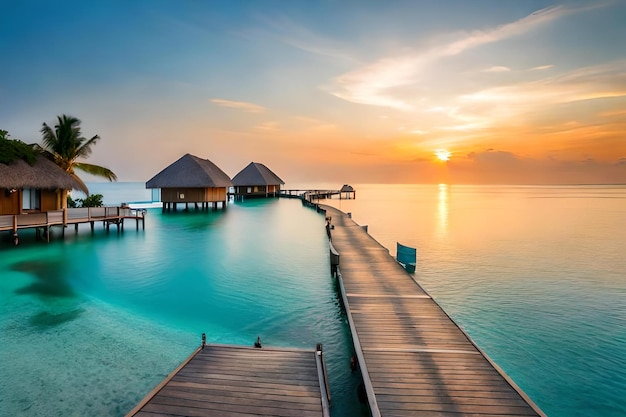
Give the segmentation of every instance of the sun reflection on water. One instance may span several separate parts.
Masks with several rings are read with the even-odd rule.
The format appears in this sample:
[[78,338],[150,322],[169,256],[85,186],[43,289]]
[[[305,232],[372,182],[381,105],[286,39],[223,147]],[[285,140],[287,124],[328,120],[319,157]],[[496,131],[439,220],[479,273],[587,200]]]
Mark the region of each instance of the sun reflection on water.
[[438,226],[437,231],[438,236],[441,238],[445,237],[447,235],[448,223],[448,202],[449,188],[447,184],[439,184],[438,202],[437,211],[437,222]]

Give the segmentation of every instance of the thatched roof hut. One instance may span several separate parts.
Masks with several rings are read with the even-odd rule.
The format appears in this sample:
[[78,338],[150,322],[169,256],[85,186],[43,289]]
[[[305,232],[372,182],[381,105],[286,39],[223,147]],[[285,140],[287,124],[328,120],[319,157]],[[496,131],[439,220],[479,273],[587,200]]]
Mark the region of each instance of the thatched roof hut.
[[236,196],[264,196],[275,195],[280,191],[281,185],[285,184],[283,180],[267,167],[260,163],[252,162],[234,176],[232,180]]
[[22,159],[18,159],[8,164],[0,163],[0,189],[36,189],[49,190],[62,189],[69,190],[73,189],[80,190],[80,185],[71,176],[53,162],[42,156],[38,156],[34,165],[30,165]]
[[356,198],[356,192],[354,188],[350,185],[348,184],[344,184],[340,190],[340,199],[351,199]]
[[67,206],[67,191],[73,189],[80,190],[80,184],[71,176],[53,162],[38,154],[33,165],[31,165],[22,159],[17,159],[7,164],[0,162],[0,215],[11,214],[21,214],[25,212],[41,212],[61,209]]
[[164,211],[172,203],[176,209],[176,203],[202,203],[204,209],[207,202],[213,203],[222,202],[222,207],[225,207],[227,198],[227,188],[232,185],[230,178],[226,173],[210,161],[190,154],[185,155],[161,171],[146,183],[146,188],[160,188]]
[[197,187],[201,188],[210,187],[227,187],[231,186],[231,181],[229,176],[208,159],[203,159],[190,154],[185,155],[161,171],[146,183],[146,188],[168,188],[187,187],[192,188]]
[[351,186],[347,184],[344,184],[340,190],[340,192],[354,192],[354,188]]
[[264,164],[252,162],[239,172],[232,180],[234,186],[257,185],[281,185],[285,184],[283,180],[267,167]]

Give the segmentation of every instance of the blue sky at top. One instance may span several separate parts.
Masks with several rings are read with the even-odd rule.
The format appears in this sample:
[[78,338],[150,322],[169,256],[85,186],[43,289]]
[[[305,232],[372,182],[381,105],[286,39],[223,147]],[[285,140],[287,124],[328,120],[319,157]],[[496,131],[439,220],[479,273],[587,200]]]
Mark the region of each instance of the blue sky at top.
[[[232,176],[252,160],[269,164],[282,176],[295,181],[317,180],[364,182],[599,182],[626,182],[626,74],[626,1],[318,1],[0,1],[0,128],[27,142],[39,141],[42,122],[52,123],[63,112],[81,118],[85,135],[102,136],[91,161],[109,166],[123,180],[144,180],[186,152],[211,159]],[[434,151],[445,148],[453,154],[444,168],[433,159]]]

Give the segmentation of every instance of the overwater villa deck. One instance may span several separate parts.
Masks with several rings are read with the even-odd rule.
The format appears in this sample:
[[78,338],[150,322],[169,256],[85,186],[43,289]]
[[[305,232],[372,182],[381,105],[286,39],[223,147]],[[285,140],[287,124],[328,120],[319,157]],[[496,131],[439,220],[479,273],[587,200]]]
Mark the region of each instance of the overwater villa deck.
[[372,417],[385,416],[546,416],[515,384],[456,324],[390,255],[387,250],[372,238],[367,232],[344,213],[330,206],[319,206],[332,221],[332,227],[326,227],[332,235],[330,260],[338,258],[337,275],[359,365],[361,369]]
[[95,221],[102,221],[105,228],[109,230],[111,224],[115,224],[118,228],[123,228],[125,219],[132,219],[136,221],[136,227],[138,230],[140,222],[145,229],[145,210],[122,207],[85,207],[81,208],[71,208],[41,212],[7,215],[0,215],[0,231],[11,231],[13,242],[17,245],[19,241],[18,231],[22,229],[37,229],[38,238],[42,232],[49,242],[50,228],[53,226],[62,226],[63,234],[66,227],[73,224],[76,231],[80,223],[90,223],[92,232],[94,228]]
[[243,347],[239,346],[206,344],[200,347],[132,410],[125,416],[211,416],[234,417],[240,416],[329,417],[329,393],[325,375],[321,344],[314,350]]

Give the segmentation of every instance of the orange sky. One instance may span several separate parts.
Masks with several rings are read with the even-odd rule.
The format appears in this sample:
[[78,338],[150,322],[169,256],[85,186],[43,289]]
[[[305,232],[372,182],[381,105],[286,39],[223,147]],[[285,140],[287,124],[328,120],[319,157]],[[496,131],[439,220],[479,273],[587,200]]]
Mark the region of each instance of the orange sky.
[[[252,161],[265,163],[288,183],[549,183],[626,183],[626,24],[626,4],[617,1],[509,2],[480,0],[466,4],[452,1],[427,3],[400,1],[339,3],[320,1],[314,8],[305,2],[182,2],[181,7],[109,4],[97,10],[85,2],[67,3],[34,13],[28,4],[15,4],[5,10],[8,24],[0,29],[0,36],[12,42],[0,44],[0,52],[8,64],[0,75],[0,95],[12,105],[0,107],[0,128],[29,143],[40,141],[40,126],[65,112],[82,119],[84,136],[102,136],[89,161],[110,167],[122,181],[145,181],[187,152],[211,160],[232,176]],[[451,152],[448,162],[437,160],[435,151],[443,149]],[[44,31],[35,30],[52,17],[60,22]],[[90,26],[106,27],[114,23],[117,30],[94,33]]]

